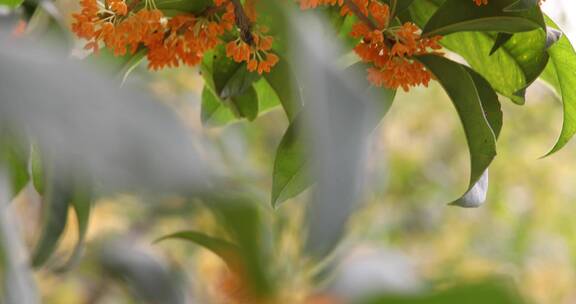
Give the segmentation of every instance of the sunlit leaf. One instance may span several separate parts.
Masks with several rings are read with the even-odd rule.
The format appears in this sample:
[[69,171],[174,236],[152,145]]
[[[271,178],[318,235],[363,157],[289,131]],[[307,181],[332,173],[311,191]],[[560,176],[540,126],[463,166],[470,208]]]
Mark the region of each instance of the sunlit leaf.
[[[554,44],[548,50],[551,59],[542,78],[553,86],[557,94],[561,96],[563,105],[563,114],[564,114],[562,131],[557,141],[554,146],[546,155],[550,155],[562,149],[576,133],[576,91],[573,89],[576,88],[576,53],[568,38],[564,35]],[[559,27],[549,18],[546,19],[547,23],[550,27],[558,29]]]
[[423,29],[423,36],[445,35],[465,31],[488,31],[508,33],[514,33],[530,31],[540,28],[544,28],[544,21],[538,5],[529,10],[516,12],[508,12],[503,10],[518,0],[491,0],[487,5],[477,6],[473,1],[451,0],[446,0],[438,9],[426,24]]

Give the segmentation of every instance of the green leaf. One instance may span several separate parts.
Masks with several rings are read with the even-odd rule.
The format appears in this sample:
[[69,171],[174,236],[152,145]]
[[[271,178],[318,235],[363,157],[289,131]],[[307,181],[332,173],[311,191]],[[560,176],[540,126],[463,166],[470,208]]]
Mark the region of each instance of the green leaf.
[[37,145],[33,145],[31,153],[31,170],[32,182],[34,187],[39,194],[43,195],[45,192],[45,174],[44,169],[42,163],[42,158]]
[[390,295],[378,296],[359,302],[362,304],[383,304],[387,303],[402,304],[482,304],[486,303],[497,304],[517,304],[526,303],[515,289],[510,288],[509,284],[498,279],[492,279],[494,280],[472,284],[459,285],[443,290],[426,294],[412,295]]
[[21,141],[17,140],[14,136],[6,134],[0,134],[0,166],[5,166],[8,171],[11,187],[12,195],[15,196],[25,187],[30,179],[28,169],[29,149]]
[[[545,81],[552,85],[558,95],[562,96],[564,118],[563,119],[563,125],[561,133],[554,146],[546,155],[550,155],[562,149],[576,133],[576,91],[573,89],[576,88],[576,53],[568,38],[564,35],[559,41],[551,46],[548,50],[551,60],[547,67],[545,72],[542,76]],[[548,17],[546,21],[551,28],[559,29],[559,27]]]
[[256,91],[258,102],[259,113],[262,114],[267,111],[274,108],[280,104],[280,100],[274,89],[270,85],[268,81],[264,78],[261,78],[259,81],[255,82],[253,86]]
[[[447,93],[452,101],[457,111],[463,126],[468,144],[470,156],[470,161],[471,165],[469,186],[462,197],[451,204],[453,204],[465,207],[470,207],[467,201],[469,191],[474,189],[475,186],[485,172],[496,155],[496,141],[495,134],[486,116],[485,110],[483,107],[482,99],[495,99],[489,103],[496,103],[497,99],[495,93],[490,92],[490,88],[485,81],[475,75],[470,73],[466,67],[442,57],[433,55],[418,56],[418,58],[436,77]],[[502,122],[494,119],[494,124],[498,131]]]
[[287,116],[290,121],[294,119],[302,107],[303,104],[299,85],[294,73],[285,58],[280,58],[279,62],[272,68],[271,72],[264,75],[264,76],[270,85],[276,92]]
[[533,8],[538,6],[539,2],[539,0],[518,0],[514,3],[513,3],[504,9],[504,11],[510,12],[514,12],[525,11]]
[[276,207],[284,201],[297,195],[310,186],[311,182],[307,168],[308,158],[306,152],[305,140],[301,136],[301,130],[303,117],[301,115],[291,123],[278,146],[275,158],[273,170],[273,182],[271,196],[272,205]]
[[139,66],[143,61],[146,56],[146,51],[145,49],[141,49],[134,54],[121,66],[119,71],[117,74],[121,79],[121,84],[124,84],[126,81],[131,72]]
[[244,94],[260,76],[256,73],[248,71],[245,63],[238,63],[227,57],[226,58],[224,47],[220,46],[215,50],[215,54],[213,60],[213,77],[215,93],[222,99],[226,99]]
[[217,255],[231,267],[237,267],[239,249],[236,245],[225,240],[209,236],[200,232],[192,231],[183,231],[171,234],[162,237],[154,241],[154,244],[165,240],[174,239],[179,239],[189,241],[210,251]]
[[[461,55],[475,71],[479,72],[491,85],[496,91],[518,104],[524,104],[524,97],[519,93],[534,81],[542,72],[548,61],[548,56],[546,52],[546,34],[542,29],[529,32],[519,33],[503,40],[502,34],[478,32],[464,32],[448,35],[441,40],[441,44],[448,49]],[[426,22],[437,8],[439,1],[431,0],[416,0],[410,11],[414,22],[421,26]],[[501,44],[497,51],[490,55],[494,47]]]
[[42,230],[40,238],[33,252],[32,259],[32,265],[37,268],[43,266],[54,252],[61,237],[67,222],[69,202],[72,200],[73,196],[69,188],[53,181],[49,181],[49,186],[43,197],[43,207]]
[[78,238],[76,244],[70,257],[66,264],[59,269],[61,271],[67,271],[77,264],[81,256],[83,250],[90,217],[93,197],[91,191],[86,187],[79,187],[77,184],[74,190],[74,195],[71,201],[71,204],[75,213],[78,230]]
[[225,106],[223,102],[217,97],[212,92],[206,85],[202,92],[201,117],[202,123],[207,126],[222,126],[236,119],[234,115],[229,108]]
[[505,33],[498,33],[495,40],[494,44],[489,54],[492,55],[513,37],[513,34]]
[[254,88],[251,86],[241,95],[235,96],[230,98],[229,104],[235,114],[239,117],[248,119],[250,121],[254,120],[258,115],[258,96]]
[[18,7],[25,1],[21,0],[0,0],[0,6],[6,6],[11,9],[13,9]]
[[479,6],[475,5],[473,1],[451,0],[446,0],[438,9],[423,28],[423,36],[446,35],[458,32],[469,31],[488,31],[508,33],[514,33],[530,31],[540,28],[545,29],[543,16],[538,6],[528,10],[516,12],[508,12],[503,10],[518,0],[491,0],[488,5]]

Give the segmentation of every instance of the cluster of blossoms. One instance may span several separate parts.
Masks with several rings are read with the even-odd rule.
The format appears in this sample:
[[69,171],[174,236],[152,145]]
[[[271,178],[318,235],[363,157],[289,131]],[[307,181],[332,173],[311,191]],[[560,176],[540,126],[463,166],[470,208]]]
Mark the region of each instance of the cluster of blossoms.
[[[146,1],[142,7],[139,0],[106,0],[102,2],[95,0],[80,0],[81,11],[73,15],[72,31],[79,37],[87,40],[86,48],[96,52],[103,46],[109,49],[118,57],[129,53],[133,54],[140,49],[145,49],[150,69],[155,70],[183,65],[193,66],[200,63],[205,53],[224,42],[222,37],[227,33],[234,33],[236,16],[234,4],[229,0],[215,0],[213,5],[197,15],[185,14],[168,17],[157,8],[153,0]],[[249,71],[268,72],[277,63],[278,57],[271,52],[273,37],[263,35],[263,30],[250,33],[250,42],[239,39],[229,43],[226,47],[228,56],[238,62],[246,61]],[[251,32],[251,25],[246,26]]]
[[427,86],[433,75],[419,62],[414,60],[414,56],[433,53],[438,54],[437,50],[441,48],[438,42],[441,38],[440,36],[425,38],[420,35],[420,30],[415,24],[408,22],[398,26],[390,26],[391,21],[389,6],[376,0],[351,0],[355,7],[348,7],[345,0],[301,0],[300,5],[302,9],[314,8],[320,5],[337,5],[341,7],[341,14],[362,14],[362,18],[354,25],[350,34],[355,38],[360,38],[359,42],[354,49],[358,56],[365,62],[372,64],[368,71],[368,80],[375,86],[391,88],[403,88],[406,92],[411,87],[421,85]]

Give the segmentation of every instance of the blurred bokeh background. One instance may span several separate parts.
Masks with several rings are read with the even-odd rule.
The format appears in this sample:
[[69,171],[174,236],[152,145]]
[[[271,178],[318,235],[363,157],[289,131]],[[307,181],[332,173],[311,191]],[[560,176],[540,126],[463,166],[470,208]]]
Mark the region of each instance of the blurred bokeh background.
[[[440,289],[465,282],[475,282],[497,278],[512,282],[528,300],[537,303],[576,303],[576,142],[551,157],[541,158],[555,141],[561,127],[561,103],[544,84],[537,83],[530,88],[525,106],[518,106],[503,99],[504,125],[498,145],[498,155],[490,170],[490,188],[487,201],[481,208],[469,210],[446,206],[466,187],[468,160],[465,138],[453,106],[441,88],[435,82],[428,89],[418,88],[408,93],[399,93],[389,113],[372,135],[368,167],[369,176],[362,205],[351,220],[348,233],[338,251],[340,258],[326,279],[315,285],[307,280],[307,272],[312,271],[300,257],[298,240],[306,193],[289,201],[276,210],[266,205],[262,207],[276,234],[278,258],[282,261],[285,275],[280,281],[285,293],[294,296],[319,293],[326,297],[346,298],[369,291],[413,292],[429,286]],[[219,227],[214,215],[198,204],[175,197],[147,197],[126,193],[99,199],[95,204],[88,231],[86,252],[74,271],[62,273],[47,268],[34,273],[44,303],[139,303],[127,285],[113,281],[117,249],[129,253],[129,259],[136,268],[150,270],[135,277],[155,276],[158,267],[170,274],[171,286],[184,285],[189,297],[200,303],[218,298],[222,288],[220,274],[223,264],[216,255],[187,242],[169,241],[153,244],[158,237],[180,230],[195,229],[218,233]],[[203,152],[222,164],[222,173],[251,186],[267,203],[275,149],[288,123],[278,108],[263,114],[254,122],[239,121],[222,127],[203,127],[200,121],[200,96],[203,84],[198,70],[184,68],[150,72],[140,65],[126,81],[144,90],[177,112],[184,124],[211,144]],[[15,201],[27,242],[31,245],[37,236],[38,201],[31,189],[20,194]],[[547,0],[543,9],[560,22],[572,40],[576,37],[576,4],[571,0]],[[72,250],[77,236],[73,221],[69,221],[59,254],[65,256]],[[65,16],[76,7],[72,0],[56,1],[61,14]],[[30,24],[32,30],[43,31],[42,26]],[[131,263],[119,263],[129,271]]]

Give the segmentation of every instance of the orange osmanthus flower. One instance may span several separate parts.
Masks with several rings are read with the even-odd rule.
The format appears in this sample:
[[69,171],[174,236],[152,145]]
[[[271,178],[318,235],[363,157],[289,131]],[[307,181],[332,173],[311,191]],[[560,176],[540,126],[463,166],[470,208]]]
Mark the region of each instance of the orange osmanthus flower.
[[226,55],[237,62],[246,62],[248,71],[256,71],[260,74],[270,72],[271,68],[279,61],[279,57],[275,54],[271,52],[273,41],[273,37],[264,35],[267,31],[267,29],[263,28],[258,32],[254,31],[252,34],[253,42],[250,44],[239,38],[226,44]]
[[[356,10],[364,15],[370,23],[361,20],[353,25],[350,35],[361,40],[354,48],[357,55],[365,62],[372,65],[368,69],[368,79],[373,85],[395,89],[400,87],[407,91],[411,87],[421,85],[427,86],[432,77],[431,73],[420,63],[412,58],[415,56],[432,53],[441,54],[436,51],[441,48],[438,42],[442,37],[438,36],[423,39],[419,34],[420,30],[415,24],[407,22],[400,26],[390,26],[390,9],[388,5],[376,0],[352,0]],[[300,0],[300,6],[305,9],[312,8],[322,5],[341,5],[341,14],[353,14],[352,9],[347,7],[343,0]]]
[[[96,52],[103,46],[111,50],[114,55],[121,56],[129,53],[133,54],[139,49],[145,50],[150,69],[156,70],[168,67],[177,67],[183,64],[193,66],[200,63],[205,53],[223,42],[221,38],[225,33],[232,33],[235,26],[235,12],[234,7],[230,0],[214,0],[214,6],[197,15],[182,14],[167,18],[161,10],[157,10],[153,0],[146,0],[144,7],[138,10],[132,9],[140,0],[106,0],[102,3],[97,0],[80,0],[81,11],[73,15],[72,31],[79,37],[88,41],[85,48]],[[278,57],[271,52],[273,38],[269,36],[261,36],[255,33],[253,41],[249,44],[239,39],[236,42],[237,47],[229,50],[229,56],[239,62],[247,61],[249,71],[257,71],[261,74],[268,71],[278,62]],[[254,1],[246,1],[246,9],[252,22],[256,20],[256,13],[254,7]],[[129,1],[130,5],[125,2]]]

